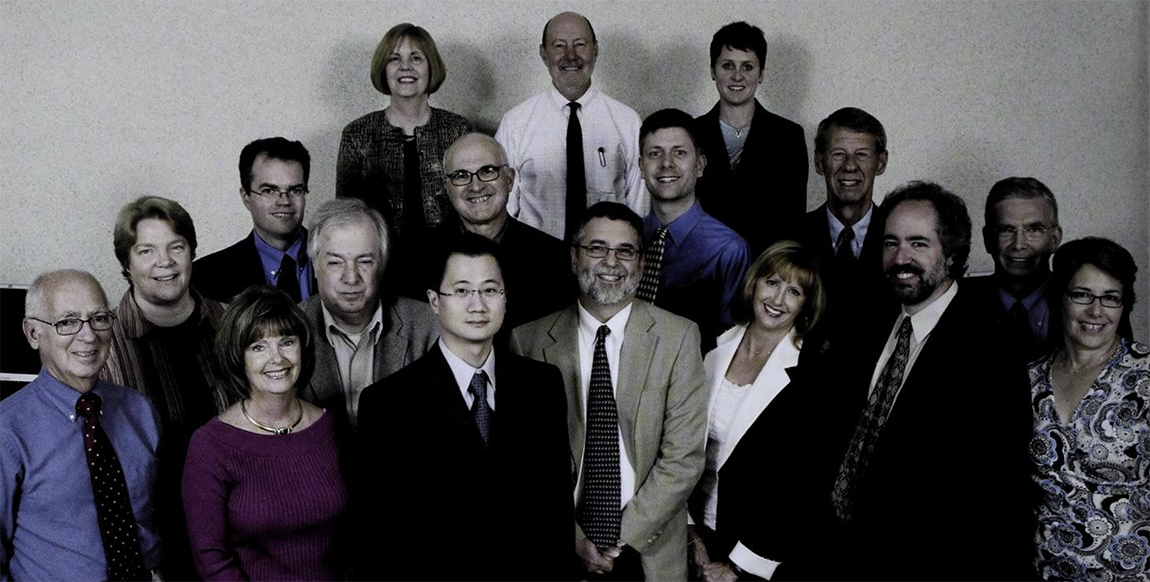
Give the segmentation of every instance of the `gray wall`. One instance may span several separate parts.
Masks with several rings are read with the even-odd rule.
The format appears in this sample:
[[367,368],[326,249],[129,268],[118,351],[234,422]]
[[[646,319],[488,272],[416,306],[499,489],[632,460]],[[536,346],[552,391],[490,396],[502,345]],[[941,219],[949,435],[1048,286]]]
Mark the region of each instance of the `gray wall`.
[[[0,1],[0,283],[27,283],[42,270],[67,266],[91,269],[116,299],[126,288],[111,249],[111,228],[118,207],[147,192],[177,199],[189,209],[199,226],[201,255],[219,249],[246,234],[251,222],[238,201],[237,156],[243,145],[258,136],[283,135],[302,140],[313,154],[311,207],[333,197],[335,158],[343,124],[386,103],[367,80],[370,57],[379,38],[395,22],[414,21],[431,30],[448,62],[449,76],[432,104],[464,114],[484,129],[494,130],[502,112],[545,86],[549,79],[536,53],[543,22],[571,5],[551,2],[293,1]],[[717,99],[707,69],[707,44],[716,28],[741,18],[764,27],[771,47],[760,99],[771,109],[804,125],[809,141],[819,120],[840,106],[862,106],[884,121],[890,137],[890,165],[876,187],[883,193],[912,178],[938,181],[966,199],[978,230],[985,194],[996,180],[1009,175],[1034,175],[1060,197],[1066,240],[1092,234],[1109,236],[1132,250],[1141,269],[1134,330],[1144,340],[1150,327],[1150,242],[1148,86],[1147,2],[1110,2],[737,2],[582,2],[576,6],[596,24],[601,53],[594,82],[644,115],[670,105],[701,114]],[[985,272],[993,267],[977,236],[971,269]],[[821,182],[811,171],[808,204],[813,209],[825,196]]]

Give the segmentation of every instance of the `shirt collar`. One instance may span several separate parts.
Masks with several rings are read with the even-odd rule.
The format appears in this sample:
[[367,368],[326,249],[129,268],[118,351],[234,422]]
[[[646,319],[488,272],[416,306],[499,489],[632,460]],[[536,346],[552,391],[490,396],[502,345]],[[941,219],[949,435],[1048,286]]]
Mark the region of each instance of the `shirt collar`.
[[[559,110],[565,110],[570,100],[565,97],[557,90],[552,82],[549,93],[552,102]],[[589,102],[593,100],[599,94],[597,89],[593,84],[582,96],[574,101],[580,104],[582,110],[585,108]]]
[[[865,240],[874,211],[875,205],[872,203],[870,207],[860,220],[852,226],[855,235],[854,239],[861,247],[861,241]],[[832,246],[836,245],[841,232],[845,229],[845,225],[833,214],[828,205],[826,209],[830,231],[831,242]]]
[[[40,391],[44,398],[64,416],[69,422],[77,421],[76,406],[82,393],[63,383],[50,374],[45,368],[41,369],[36,381],[41,386]],[[105,396],[106,389],[104,380],[98,380],[91,392],[101,397],[104,405],[108,402]]]
[[286,250],[282,251],[272,246],[265,241],[253,230],[252,235],[263,265],[268,273],[279,270],[284,254],[290,255],[300,266],[305,262],[301,259],[305,254],[307,230],[301,226],[297,237]]
[[579,321],[579,327],[582,334],[589,334],[592,339],[594,339],[600,326],[605,324],[609,328],[611,336],[621,342],[623,338],[626,325],[635,301],[631,301],[626,306],[613,316],[606,322],[601,322],[588,312],[581,304],[577,302]]
[[441,338],[438,341],[439,347],[452,372],[458,386],[464,395],[468,391],[473,376],[480,370],[486,372],[490,389],[494,392],[495,388],[495,350],[492,349],[485,361],[479,368],[475,368],[451,351]]
[[[958,286],[957,282],[951,281],[949,289],[941,296],[916,314],[910,315],[913,339],[916,344],[923,341],[934,329],[945,311],[957,294]],[[903,317],[908,315],[904,305],[895,326],[900,326]]]
[[[324,332],[327,342],[334,347],[335,346],[333,333],[337,333],[346,337],[350,340],[352,335],[357,335],[349,332],[337,324],[331,313],[324,303],[321,297],[320,303],[323,316],[324,327]],[[365,328],[360,333],[374,332],[382,327],[382,302],[377,300],[377,307],[371,319]],[[378,343],[381,334],[375,333],[372,341],[373,345]]]
[[[1044,299],[1048,281],[1041,283],[1031,294],[1020,300],[1028,312],[1033,311],[1036,305]],[[1007,291],[999,284],[998,289],[999,297],[1004,309],[1009,311],[1019,300]]]
[[673,242],[681,244],[701,219],[704,213],[698,200],[683,214],[676,218],[666,225],[661,225],[653,210],[644,220],[644,230],[645,238],[649,239],[659,226],[666,226],[668,231],[668,239]]

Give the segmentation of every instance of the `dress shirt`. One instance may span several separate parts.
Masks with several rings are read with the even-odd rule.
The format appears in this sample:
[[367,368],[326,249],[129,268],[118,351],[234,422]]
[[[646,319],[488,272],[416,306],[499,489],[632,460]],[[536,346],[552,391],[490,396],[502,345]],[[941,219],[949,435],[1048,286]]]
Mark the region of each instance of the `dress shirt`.
[[472,407],[475,399],[470,390],[471,380],[477,372],[484,371],[487,375],[487,385],[486,398],[488,406],[494,411],[496,402],[495,393],[495,360],[494,349],[492,349],[485,361],[479,368],[475,368],[454,353],[441,338],[438,341],[440,349],[451,370],[468,408]]
[[[868,395],[873,392],[876,384],[883,368],[894,352],[897,342],[898,332],[904,318],[910,317],[912,330],[910,340],[909,355],[899,388],[899,392],[909,376],[917,359],[930,335],[945,311],[957,294],[958,284],[950,280],[950,287],[943,295],[914,315],[908,315],[903,305],[874,370],[870,384]],[[894,396],[896,403],[898,395]]]
[[1049,306],[1045,296],[1047,284],[1043,283],[1029,295],[1020,300],[1001,287],[998,288],[998,294],[1004,310],[1008,314],[1016,302],[1020,301],[1027,310],[1029,327],[1037,343],[1044,344],[1048,339]]
[[[749,250],[746,241],[731,229],[702,210],[701,206],[697,201],[689,210],[666,225],[668,232],[665,243],[658,290],[655,305],[696,322],[700,328],[704,353],[714,346],[717,336],[734,324],[730,304],[740,291],[744,274],[750,263]],[[644,240],[651,240],[657,228],[662,225],[652,211],[644,220]]]
[[[851,249],[852,253],[856,259],[860,256],[865,239],[868,232],[874,209],[874,203],[863,216],[852,227],[854,232],[854,236],[851,241]],[[831,247],[837,252],[836,246],[841,232],[845,229],[845,225],[832,213],[828,207],[826,211],[830,230]]]
[[363,333],[371,333],[371,345],[376,345],[380,338],[382,326],[382,303],[379,303],[371,319],[362,331],[354,334],[347,331],[338,325],[325,304],[321,303],[321,308],[326,325],[324,329],[326,340],[332,347],[335,353],[338,365],[341,384],[345,393],[349,395],[353,390],[358,393],[375,381],[371,374],[374,369],[374,349],[365,352],[368,359],[366,369],[370,372],[365,382],[354,382],[351,376],[351,363],[357,347]]
[[301,301],[309,298],[312,293],[311,281],[313,280],[313,269],[310,260],[307,260],[306,250],[307,246],[307,230],[301,226],[300,234],[292,244],[284,251],[277,249],[266,242],[257,233],[253,233],[253,238],[264,269],[265,279],[270,286],[276,286],[280,275],[279,271],[284,255],[290,255],[301,268],[297,270],[296,275],[299,281],[299,287],[301,294]]
[[[83,419],[76,415],[76,404],[81,394],[41,369],[37,378],[3,402],[0,408],[0,505],[0,580],[107,580],[106,564],[82,435]],[[160,546],[152,516],[152,494],[156,473],[160,426],[157,414],[144,396],[120,386],[99,380],[92,391],[102,399],[100,424],[119,457],[137,524],[144,566],[153,570],[160,561]]]
[[[517,178],[510,193],[507,206],[510,214],[526,224],[562,240],[565,233],[566,191],[566,135],[570,109],[568,102],[553,86],[521,103],[503,116],[495,137],[507,150],[509,166],[516,170]],[[577,100],[580,105],[578,114],[582,130],[588,206],[603,200],[624,203],[641,216],[647,214],[649,198],[638,168],[640,117],[633,109],[605,95],[593,86]]]
[[[613,393],[618,401],[618,386],[620,355],[625,334],[625,330],[634,303],[630,303],[606,322],[601,322],[584,309],[582,305],[577,302],[579,317],[578,341],[579,345],[581,398],[583,403],[584,422],[586,418],[586,412],[597,332],[601,325],[607,325],[610,330],[604,341],[604,345],[610,370]],[[636,475],[627,453],[620,428],[619,441],[621,508],[626,506],[635,493]],[[583,486],[582,457],[579,463],[580,471],[575,492],[575,502],[579,501]]]

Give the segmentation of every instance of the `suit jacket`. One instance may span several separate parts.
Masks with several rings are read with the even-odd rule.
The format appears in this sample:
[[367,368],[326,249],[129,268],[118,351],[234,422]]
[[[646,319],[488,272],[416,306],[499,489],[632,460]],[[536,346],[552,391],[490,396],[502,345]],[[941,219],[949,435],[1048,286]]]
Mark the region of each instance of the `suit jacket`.
[[[439,335],[438,320],[428,305],[404,298],[385,298],[380,336],[374,347],[373,381],[378,382],[421,357],[435,345]],[[312,328],[315,365],[309,384],[302,390],[301,396],[306,400],[335,413],[344,424],[348,422],[346,401],[335,351],[326,338],[321,298],[318,294],[303,302],[301,306]]]
[[[205,297],[224,303],[230,303],[237,295],[251,285],[267,285],[263,264],[254,240],[255,234],[253,230],[246,238],[224,249],[197,259],[194,263],[192,286]],[[317,287],[314,276],[309,287],[313,292]]]
[[[780,576],[813,577],[820,579],[1033,579],[1032,562],[1034,533],[1032,467],[1027,451],[1032,430],[1029,384],[1024,368],[1003,350],[998,334],[962,283],[957,295],[945,311],[906,377],[856,490],[851,522],[831,522],[822,548],[808,548],[812,559],[796,570]],[[889,318],[869,328],[869,337],[835,366],[845,374],[840,381],[858,402],[865,399],[874,369],[895,321]],[[835,560],[826,560],[827,548],[832,548]]]
[[[1000,299],[998,278],[994,275],[963,278],[963,283],[971,292],[990,318],[1009,338],[1009,347],[1022,363],[1027,364],[1045,355],[1058,346],[1062,338],[1062,331],[1050,328],[1051,323],[1057,321],[1057,317],[1047,317],[1047,337],[1045,341],[1039,341],[1030,331],[1024,334],[1016,326],[1011,315]],[[1047,300],[1049,310],[1058,309],[1058,303]]]
[[555,367],[500,351],[495,351],[495,406],[491,433],[486,447],[441,349],[437,344],[425,356],[362,393],[360,409],[360,485],[352,492],[359,497],[355,514],[359,519],[357,543],[363,544],[356,576],[363,579],[506,580],[554,580],[566,574],[571,559],[570,526],[573,519],[572,461],[563,420],[566,408],[560,374]]
[[[621,540],[639,553],[647,580],[686,580],[686,502],[703,469],[707,398],[700,355],[698,327],[692,322],[636,299],[625,329],[615,390],[620,429],[626,451],[636,475],[634,496],[622,512]],[[560,369],[567,394],[568,431],[573,458],[581,464],[585,439],[584,401],[580,373],[577,304],[512,331],[511,351],[555,365]],[[585,537],[576,524],[575,543]]]
[[738,167],[732,170],[723,138],[719,117],[719,103],[696,120],[695,133],[708,160],[704,174],[698,181],[696,192],[705,211],[738,232],[749,244],[753,259],[774,241],[794,237],[794,230],[806,210],[806,191],[809,168],[804,131],[800,125],[768,111],[756,100],[754,114]]

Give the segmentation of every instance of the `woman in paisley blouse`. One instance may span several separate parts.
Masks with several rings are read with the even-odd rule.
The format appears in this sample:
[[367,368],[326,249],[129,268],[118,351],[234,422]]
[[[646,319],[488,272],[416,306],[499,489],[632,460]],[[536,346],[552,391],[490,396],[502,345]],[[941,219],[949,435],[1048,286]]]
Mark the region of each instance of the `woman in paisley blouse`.
[[1031,450],[1042,495],[1037,511],[1036,566],[1043,579],[1097,581],[1147,579],[1150,554],[1150,368],[1150,348],[1131,339],[1129,314],[1134,303],[1135,264],[1129,252],[1114,242],[1100,238],[1086,238],[1065,244],[1056,254],[1049,289],[1062,332],[1062,345],[1029,368],[1036,428]]
[[450,222],[455,215],[443,185],[442,157],[447,147],[459,137],[472,131],[472,125],[460,115],[430,106],[428,97],[437,91],[445,80],[445,65],[431,36],[424,28],[404,22],[391,28],[378,44],[371,63],[371,80],[377,90],[390,97],[388,106],[351,122],[344,129],[338,154],[336,196],[360,198],[386,218],[397,243],[421,236],[424,230]]

